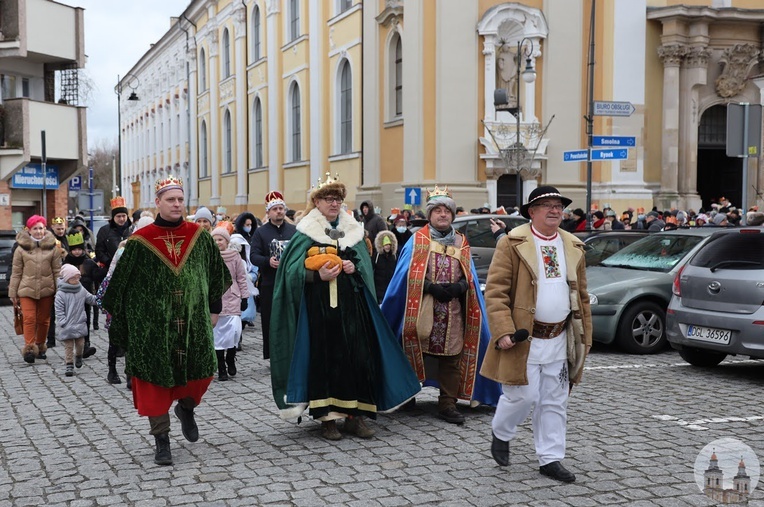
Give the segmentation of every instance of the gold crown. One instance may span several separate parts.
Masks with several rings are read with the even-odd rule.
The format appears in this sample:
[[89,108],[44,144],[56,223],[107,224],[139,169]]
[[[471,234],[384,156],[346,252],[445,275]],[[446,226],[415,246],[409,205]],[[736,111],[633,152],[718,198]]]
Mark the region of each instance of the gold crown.
[[84,244],[84,239],[82,233],[78,232],[67,236],[67,242],[70,248]]
[[64,218],[60,217],[61,216],[56,216],[51,220],[51,224],[64,224],[65,222]]
[[428,201],[434,198],[441,197],[446,197],[451,198],[451,192],[449,188],[445,186],[441,189],[437,184],[433,190],[427,190],[427,199]]
[[158,180],[155,185],[155,194],[158,195],[166,190],[177,188],[182,190],[183,188],[182,180],[171,175],[170,174],[167,178]]
[[338,173],[335,173],[335,177],[333,179],[328,171],[327,173],[326,171],[326,179],[322,182],[320,178],[318,179],[317,186],[314,188],[318,189],[322,188],[324,186],[335,183],[339,183],[339,177]]
[[110,200],[110,204],[112,209],[117,208],[122,208],[126,207],[126,201],[124,197],[120,196],[116,196]]

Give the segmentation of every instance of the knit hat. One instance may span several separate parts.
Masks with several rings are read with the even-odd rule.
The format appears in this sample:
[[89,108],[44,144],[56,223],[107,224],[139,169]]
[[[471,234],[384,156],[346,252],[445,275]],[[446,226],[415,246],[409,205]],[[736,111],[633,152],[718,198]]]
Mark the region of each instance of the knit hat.
[[708,216],[704,213],[700,213],[700,214],[696,216],[696,222],[701,220],[705,223],[707,223],[709,220]]
[[212,230],[211,234],[213,237],[218,236],[225,238],[226,242],[230,244],[231,237],[225,227],[217,227]]
[[399,221],[403,220],[407,225],[408,223],[408,221],[405,215],[401,214],[399,214],[395,216],[393,220],[393,224],[394,224]]
[[584,218],[586,216],[584,212],[581,208],[575,208],[577,209],[573,210],[572,214],[580,218]]
[[127,214],[128,210],[126,204],[125,198],[121,196],[118,196],[110,199],[111,213],[112,220],[117,214],[122,213]]
[[224,228],[229,234],[230,235],[234,234],[235,230],[234,226],[231,222],[223,220],[223,221],[218,222],[215,228]]
[[62,280],[66,282],[72,278],[81,274],[78,268],[70,264],[63,264],[60,270],[59,275]]
[[646,216],[649,217],[659,218],[660,214],[656,211],[653,210],[653,211],[648,212]]
[[616,214],[614,210],[610,209],[608,209],[605,216],[608,217],[616,217]]
[[141,217],[136,223],[135,226],[134,231],[136,231],[144,227],[153,223],[154,221],[155,220],[150,217],[149,217],[143,216],[145,217]]
[[283,195],[277,191],[271,191],[266,195],[265,200],[265,208],[266,212],[275,206],[280,205],[286,207]]
[[713,224],[718,225],[716,226],[723,224],[721,223],[727,219],[727,218],[726,214],[720,212],[715,215],[712,219]]
[[39,223],[42,223],[45,228],[47,225],[46,219],[43,216],[39,215],[33,215],[27,220],[26,225],[27,229],[32,229],[33,227]]
[[211,212],[208,208],[202,206],[197,209],[194,218],[195,223],[200,219],[205,219],[209,221],[213,225],[215,225],[216,221]]

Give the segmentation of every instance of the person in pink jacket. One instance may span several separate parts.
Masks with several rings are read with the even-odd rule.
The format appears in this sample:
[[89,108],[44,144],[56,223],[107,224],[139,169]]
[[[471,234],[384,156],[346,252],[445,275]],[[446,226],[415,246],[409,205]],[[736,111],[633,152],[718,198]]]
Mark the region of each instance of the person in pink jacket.
[[215,347],[218,363],[218,380],[225,381],[236,375],[237,371],[235,362],[236,348],[239,341],[242,329],[241,320],[241,312],[246,310],[250,294],[247,284],[247,269],[244,261],[237,250],[229,248],[231,238],[225,222],[221,222],[211,233],[231,274],[233,282],[231,286],[224,294],[222,299],[223,305],[217,324],[213,328]]

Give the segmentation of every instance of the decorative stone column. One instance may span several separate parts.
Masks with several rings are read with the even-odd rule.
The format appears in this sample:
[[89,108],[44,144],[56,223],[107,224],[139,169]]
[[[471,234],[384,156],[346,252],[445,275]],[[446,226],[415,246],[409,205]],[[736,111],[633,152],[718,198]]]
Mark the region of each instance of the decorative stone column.
[[247,113],[248,107],[246,91],[247,83],[246,55],[247,51],[246,42],[246,8],[242,3],[236,3],[234,13],[235,37],[235,82],[236,112],[236,155],[237,189],[235,200],[235,205],[246,205],[248,200],[247,189],[247,177],[249,167],[247,153]]
[[682,114],[680,124],[681,138],[679,157],[678,180],[679,204],[682,209],[693,209],[697,211],[702,205],[702,201],[697,191],[698,134],[699,130],[700,115],[698,110],[699,96],[699,88],[707,85],[708,60],[710,56],[710,50],[703,46],[695,46],[687,49],[680,73],[680,93],[681,101],[680,110]]
[[197,96],[198,92],[197,87],[197,49],[195,36],[188,39],[188,45],[186,53],[186,59],[188,82],[188,116],[187,120],[189,151],[189,182],[187,194],[188,206],[195,209],[198,205],[198,178],[199,174],[198,151],[198,115]]
[[220,189],[220,170],[221,166],[220,155],[220,138],[221,132],[219,116],[220,105],[219,102],[219,71],[218,64],[219,42],[219,34],[217,26],[211,26],[209,34],[209,64],[208,68],[209,78],[209,93],[210,125],[208,131],[211,147],[209,161],[211,181],[211,193],[209,206],[216,207],[221,204]]
[[279,64],[280,47],[278,43],[280,0],[269,0],[266,4],[266,25],[268,69],[267,74],[268,81],[267,98],[268,113],[266,127],[268,131],[268,180],[269,190],[281,189],[279,177],[281,165],[280,134],[282,130],[281,117],[279,113],[279,109],[281,94],[281,68]]
[[685,44],[666,44],[658,48],[658,53],[664,65],[663,102],[662,168],[661,175],[661,189],[655,200],[655,204],[661,209],[669,209],[678,205],[679,196],[678,189],[679,160],[680,98],[680,65],[687,52]]

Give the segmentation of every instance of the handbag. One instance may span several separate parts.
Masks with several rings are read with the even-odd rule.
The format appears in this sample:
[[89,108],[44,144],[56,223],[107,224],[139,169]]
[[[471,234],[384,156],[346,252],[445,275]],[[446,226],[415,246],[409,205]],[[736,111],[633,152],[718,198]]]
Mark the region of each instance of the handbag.
[[23,316],[21,308],[20,303],[14,305],[14,325],[15,331],[17,335],[21,335],[24,333],[23,324]]

